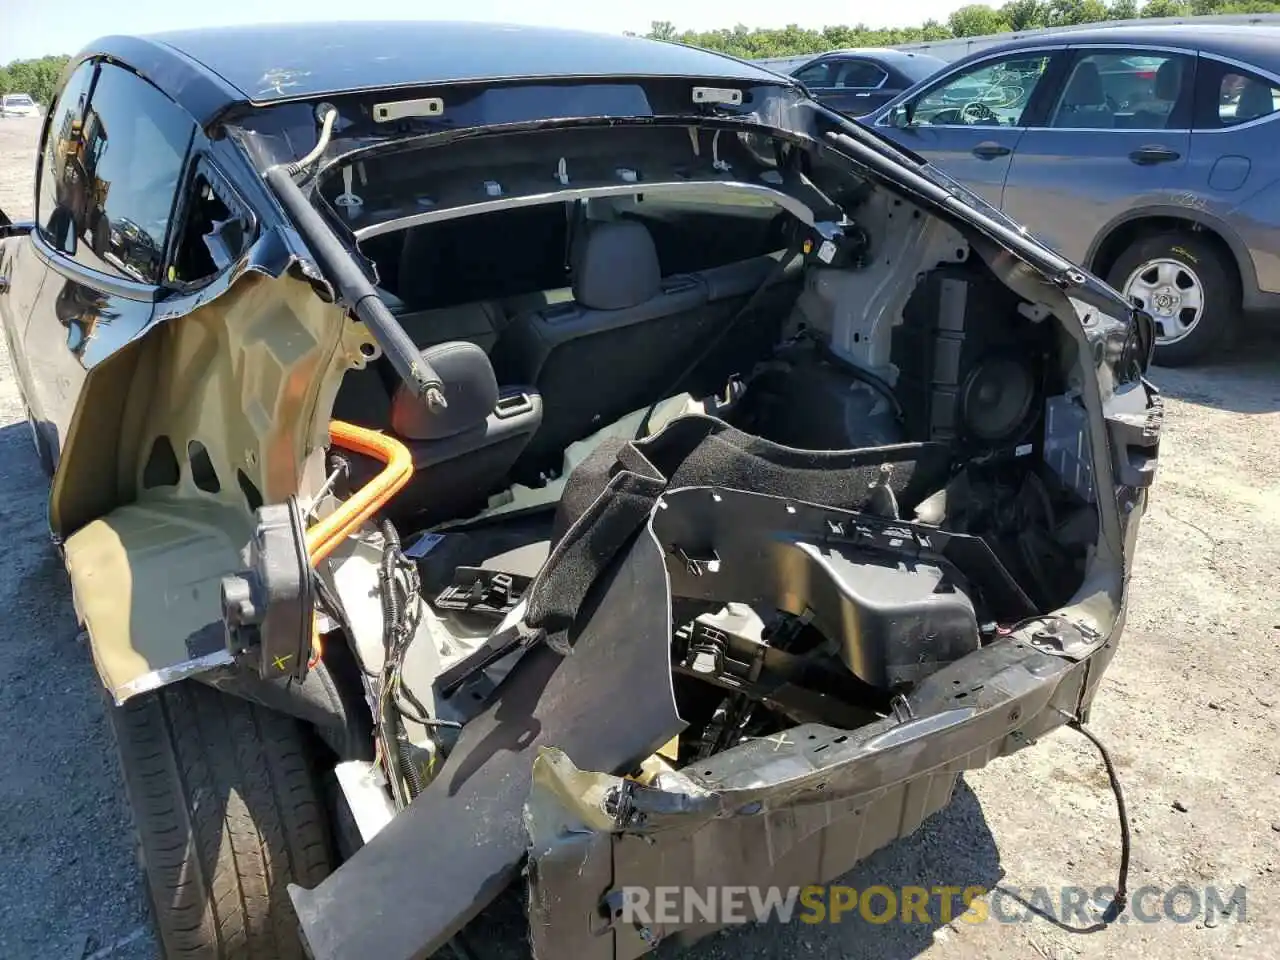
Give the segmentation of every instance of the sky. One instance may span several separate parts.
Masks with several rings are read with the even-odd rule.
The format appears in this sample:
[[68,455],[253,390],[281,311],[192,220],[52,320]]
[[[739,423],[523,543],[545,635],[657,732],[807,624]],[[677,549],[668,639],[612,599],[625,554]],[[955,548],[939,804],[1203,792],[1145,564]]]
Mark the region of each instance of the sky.
[[781,27],[793,22],[807,28],[863,22],[872,27],[914,26],[932,17],[942,20],[967,0],[898,0],[894,3],[860,3],[849,0],[810,0],[802,5],[772,0],[651,0],[629,4],[596,0],[466,0],[458,5],[409,0],[307,0],[273,4],[265,0],[0,0],[0,65],[15,59],[74,52],[98,37],[115,33],[136,34],[164,30],[271,21],[377,19],[463,19],[569,27],[608,32],[647,32],[651,21],[669,20],[679,29],[701,30],[745,24],[749,27]]

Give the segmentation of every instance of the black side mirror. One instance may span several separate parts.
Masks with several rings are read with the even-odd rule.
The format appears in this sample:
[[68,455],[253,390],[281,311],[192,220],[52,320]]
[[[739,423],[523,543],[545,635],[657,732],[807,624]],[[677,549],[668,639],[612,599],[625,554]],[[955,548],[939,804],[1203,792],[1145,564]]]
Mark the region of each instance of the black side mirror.
[[1139,376],[1145,374],[1153,361],[1156,337],[1154,318],[1135,302],[1131,315],[1131,326],[1127,336],[1121,357],[1122,378],[1127,379],[1135,373]]

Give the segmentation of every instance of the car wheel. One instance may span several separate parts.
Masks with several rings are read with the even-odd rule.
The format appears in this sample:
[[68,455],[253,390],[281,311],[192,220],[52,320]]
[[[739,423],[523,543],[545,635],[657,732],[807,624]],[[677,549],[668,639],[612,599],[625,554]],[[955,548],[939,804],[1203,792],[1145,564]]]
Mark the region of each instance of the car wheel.
[[110,711],[159,937],[167,957],[200,960],[253,957],[300,960],[305,957],[287,890],[290,882],[312,887],[332,870],[330,832],[304,729],[295,720],[189,680],[153,692],[141,695]]
[[1240,312],[1240,285],[1233,266],[1215,244],[1192,232],[1171,232],[1144,236],[1122,253],[1110,269],[1107,281],[1127,297],[1136,300],[1154,318],[1156,334],[1155,363],[1164,366],[1180,366],[1204,360],[1231,341]]

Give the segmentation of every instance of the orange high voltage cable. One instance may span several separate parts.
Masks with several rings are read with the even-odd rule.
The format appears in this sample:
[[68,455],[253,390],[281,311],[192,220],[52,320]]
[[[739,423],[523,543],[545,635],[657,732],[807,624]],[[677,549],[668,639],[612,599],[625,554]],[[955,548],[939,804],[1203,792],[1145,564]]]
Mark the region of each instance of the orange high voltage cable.
[[412,456],[405,446],[393,438],[372,430],[335,420],[330,423],[330,439],[334,445],[370,456],[383,462],[385,466],[379,474],[348,499],[336,510],[308,529],[306,537],[309,558],[313,567],[323,560],[347,537],[352,534],[404,487],[413,474]]
[[[333,445],[367,455],[383,462],[385,466],[373,479],[328,515],[306,530],[306,542],[310,565],[314,568],[332,553],[341,542],[357,530],[405,486],[413,474],[412,456],[407,448],[395,439],[378,432],[334,419],[330,424],[330,440]],[[313,651],[309,667],[319,662],[322,650],[322,640],[313,616]]]

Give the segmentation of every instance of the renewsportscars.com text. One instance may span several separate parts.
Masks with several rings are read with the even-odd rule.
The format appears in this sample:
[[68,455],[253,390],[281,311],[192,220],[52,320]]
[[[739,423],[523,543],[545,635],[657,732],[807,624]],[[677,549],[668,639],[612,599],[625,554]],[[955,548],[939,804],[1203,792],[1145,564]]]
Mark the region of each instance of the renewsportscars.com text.
[[[1022,923],[1040,918],[1081,925],[1093,924],[1115,897],[1114,887],[1085,888],[1080,886],[987,889],[980,886],[870,886],[865,888],[814,885],[802,887],[715,886],[701,888],[676,886],[622,887],[621,919],[635,925],[712,923],[736,924],[772,921],[816,924],[848,922],[856,918],[869,923],[944,924],[956,920],[969,923]],[[1130,891],[1128,909],[1118,917],[1120,922],[1154,923],[1159,922],[1188,923],[1207,917],[1246,921],[1246,887],[1230,887],[1177,885],[1168,887],[1149,885]]]

